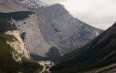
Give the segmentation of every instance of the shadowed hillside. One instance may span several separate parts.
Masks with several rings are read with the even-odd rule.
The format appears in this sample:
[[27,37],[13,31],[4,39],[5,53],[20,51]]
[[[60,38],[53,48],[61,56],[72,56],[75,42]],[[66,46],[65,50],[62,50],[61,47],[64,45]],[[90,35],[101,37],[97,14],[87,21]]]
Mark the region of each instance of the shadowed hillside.
[[60,58],[58,62],[55,66],[51,68],[51,71],[53,71],[53,73],[75,73],[87,70],[103,67],[107,65],[108,65],[112,64],[116,62],[116,22],[113,26],[103,33],[88,44],[80,49],[81,50],[75,50],[75,51],[64,56]]
[[1,13],[0,11],[0,18],[3,18],[9,20],[13,19],[18,20],[22,20],[29,17],[29,15],[33,14],[33,12],[25,11],[20,11],[18,12],[6,13]]
[[16,50],[7,43],[9,40],[9,42],[13,42],[17,41],[19,42],[14,36],[10,35],[4,34],[4,32],[13,30],[17,30],[15,29],[17,28],[4,19],[0,19],[0,73],[19,73],[17,72],[25,73],[31,73],[35,72],[34,73],[38,71],[38,72],[42,70],[42,66],[40,66],[37,62],[30,60],[32,59],[27,59],[26,57],[22,57],[22,58],[21,62],[16,61],[15,58],[17,59],[19,58],[17,57],[22,55],[18,53],[17,50]]

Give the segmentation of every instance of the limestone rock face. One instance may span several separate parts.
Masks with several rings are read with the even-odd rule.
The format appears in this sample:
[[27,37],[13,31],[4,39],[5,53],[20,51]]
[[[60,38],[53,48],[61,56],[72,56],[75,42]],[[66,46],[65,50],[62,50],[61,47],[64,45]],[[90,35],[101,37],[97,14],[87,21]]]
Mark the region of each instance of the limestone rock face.
[[13,20],[13,21],[16,25],[20,33],[20,35],[23,35],[22,39],[23,38],[26,45],[30,52],[31,53],[37,54],[41,56],[45,56],[45,55],[49,50],[49,48],[53,47],[50,45],[44,40],[39,28],[40,28],[38,24],[39,24],[39,22],[38,17],[34,14],[33,14],[29,16],[30,17],[24,20],[18,21]]
[[0,12],[6,12],[6,13],[10,12],[23,11],[28,11],[30,10],[20,5],[20,3],[16,0],[0,0]]
[[56,4],[54,5],[42,8],[40,12],[40,10],[37,11],[38,15],[39,23],[40,21],[39,25],[41,32],[43,36],[46,41],[47,42],[52,45],[58,48],[59,48],[61,53],[64,54],[80,47],[84,45],[100,34],[101,30],[95,28],[75,18],[61,5],[60,4]]
[[[1,0],[1,3],[10,5],[11,6],[7,6],[1,5],[7,9],[2,10],[2,8],[0,5],[0,12],[6,12],[21,11],[30,11],[34,12],[33,14],[29,15],[30,16],[26,18],[21,20],[16,20],[12,18],[12,23],[16,25],[20,33],[20,35],[26,45],[26,46],[29,50],[30,53],[36,54],[42,56],[46,56],[46,54],[50,52],[50,48],[55,47],[59,50],[60,54],[62,55],[80,47],[84,45],[100,34],[102,31],[102,30],[95,28],[73,17],[62,5],[58,4],[52,5],[48,5],[36,0]],[[11,11],[9,7],[13,7],[11,9]],[[19,16],[24,16],[22,15],[21,15]]]
[[[9,44],[15,50],[15,52],[12,52],[13,56],[14,59],[18,61],[21,61],[21,58],[24,57],[28,59],[30,58],[29,53],[22,39],[20,37],[19,31],[15,30],[14,31],[7,31],[5,34],[11,35],[14,36],[16,39],[13,39],[14,41],[6,41],[8,45]],[[17,40],[16,40],[17,39]]]

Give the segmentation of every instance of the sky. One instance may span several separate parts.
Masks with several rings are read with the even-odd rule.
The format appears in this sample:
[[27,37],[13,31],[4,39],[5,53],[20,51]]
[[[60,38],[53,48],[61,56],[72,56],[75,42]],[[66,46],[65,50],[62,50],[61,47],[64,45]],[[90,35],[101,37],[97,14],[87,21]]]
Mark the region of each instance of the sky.
[[64,6],[70,13],[71,14],[75,17],[81,20],[82,21],[87,23],[95,27],[105,30],[111,26],[112,26],[113,23],[116,22],[116,0],[40,0],[42,1],[49,4],[59,3],[63,5],[64,5]]

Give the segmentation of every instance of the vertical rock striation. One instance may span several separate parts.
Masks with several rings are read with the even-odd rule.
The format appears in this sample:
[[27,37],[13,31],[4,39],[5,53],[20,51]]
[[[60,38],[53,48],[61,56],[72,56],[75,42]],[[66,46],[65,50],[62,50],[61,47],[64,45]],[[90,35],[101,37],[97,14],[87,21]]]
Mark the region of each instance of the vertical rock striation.
[[[48,53],[52,53],[51,52],[50,48],[54,47],[57,48],[61,55],[62,55],[80,47],[84,45],[100,34],[102,31],[102,30],[95,28],[73,17],[62,5],[58,4],[52,5],[48,5],[39,1],[35,0],[6,0],[4,1],[2,0],[1,3],[6,4],[11,6],[0,5],[2,6],[0,8],[2,11],[0,11],[1,12],[9,13],[10,16],[10,12],[13,12],[17,11],[15,14],[18,12],[21,13],[23,13],[19,15],[18,14],[16,19],[11,16],[12,23],[16,25],[20,33],[21,38],[22,38],[25,43],[27,48],[28,48],[30,53],[36,54],[40,56],[47,56]],[[28,18],[27,16],[24,17],[25,13],[27,15],[28,10],[35,13],[28,14]],[[23,17],[23,19],[21,19],[19,20],[18,17]],[[5,11],[10,8],[8,7],[11,7],[11,10]],[[27,11],[27,12],[20,12],[18,11]],[[2,8],[2,7],[7,9],[3,10],[2,9]],[[15,13],[11,13],[13,14]],[[18,20],[16,20],[17,18]]]
[[47,42],[52,45],[58,48],[59,48],[61,53],[64,54],[80,47],[84,45],[97,36],[101,33],[101,30],[100,30],[89,25],[73,17],[63,6],[59,4],[54,4],[56,5],[50,5],[52,6],[45,7],[40,10],[37,11],[38,15],[39,23],[40,21],[39,25],[41,32],[43,36],[46,41]]
[[17,21],[13,20],[19,30],[21,35],[23,35],[22,39],[23,37],[24,39],[24,41],[26,45],[29,49],[30,53],[32,53],[37,54],[41,56],[45,56],[45,52],[46,54],[49,50],[50,47],[51,49],[51,45],[50,45],[44,40],[39,28],[38,24],[39,24],[37,16],[34,14],[31,15],[27,18],[24,20]]

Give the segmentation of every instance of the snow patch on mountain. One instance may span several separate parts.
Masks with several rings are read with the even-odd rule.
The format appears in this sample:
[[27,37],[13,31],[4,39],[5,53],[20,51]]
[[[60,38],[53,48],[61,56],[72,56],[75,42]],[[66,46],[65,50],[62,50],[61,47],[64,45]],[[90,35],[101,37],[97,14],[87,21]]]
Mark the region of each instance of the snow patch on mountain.
[[40,1],[36,0],[21,0],[20,3],[24,4],[30,8],[35,8],[44,7],[48,5]]

